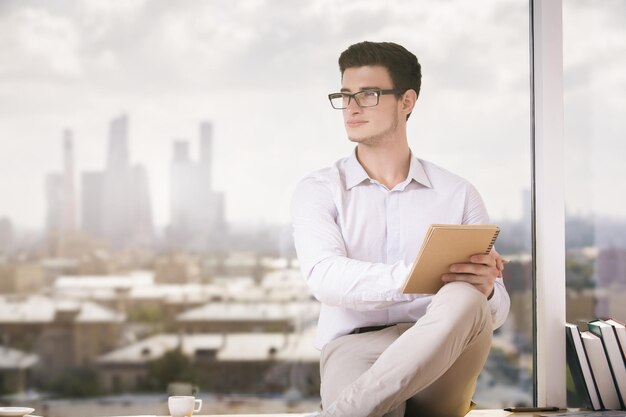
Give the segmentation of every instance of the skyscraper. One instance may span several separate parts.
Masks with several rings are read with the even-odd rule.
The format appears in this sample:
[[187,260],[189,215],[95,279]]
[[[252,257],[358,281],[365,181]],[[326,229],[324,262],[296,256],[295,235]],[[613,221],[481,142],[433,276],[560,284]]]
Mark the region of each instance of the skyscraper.
[[170,240],[176,245],[181,245],[188,241],[193,225],[192,216],[189,209],[194,197],[193,194],[196,187],[195,166],[189,155],[189,144],[181,140],[176,140],[173,146],[173,158],[171,164],[170,203]]
[[132,227],[131,209],[132,205],[133,193],[131,178],[131,170],[129,162],[127,137],[128,121],[126,116],[122,115],[111,121],[109,132],[109,142],[106,167],[104,179],[103,218],[103,232],[106,239],[117,247],[128,243],[129,233]]
[[104,204],[104,172],[98,171],[83,172],[81,178],[81,229],[90,236],[94,238],[100,239],[104,238]]
[[224,241],[224,235],[226,231],[224,216],[224,203],[223,194],[213,191],[212,186],[212,127],[210,123],[204,122],[200,126],[200,157],[198,162],[193,161],[189,154],[189,144],[185,141],[175,141],[173,149],[174,153],[171,165],[171,206],[171,211],[169,235],[170,243],[178,247],[196,250],[204,250],[218,248]]
[[125,115],[121,115],[112,120],[109,127],[109,145],[108,149],[106,171],[114,171],[117,169],[125,169],[129,167],[130,163],[128,144],[128,117]]
[[65,235],[75,232],[77,227],[76,210],[76,195],[75,191],[73,137],[72,133],[68,128],[64,132],[63,155],[63,177],[62,184],[63,188],[62,195],[62,228]]
[[46,180],[46,193],[47,209],[46,224],[48,240],[48,248],[50,253],[57,256],[63,256],[66,244],[72,234],[76,232],[76,201],[74,177],[73,136],[70,130],[66,129],[63,133],[62,173],[52,173],[47,175]]
[[133,197],[131,200],[131,211],[130,215],[132,222],[131,235],[130,240],[134,245],[147,246],[151,244],[154,237],[152,212],[150,199],[148,175],[146,170],[141,164],[137,164],[132,167],[131,174],[131,187],[133,191]]
[[62,192],[63,188],[62,186],[63,180],[61,174],[57,172],[46,174],[45,186],[47,207],[46,220],[46,227],[48,235],[54,234],[56,238],[59,234],[62,227],[61,224],[62,215],[61,213],[63,204],[62,203]]
[[0,252],[6,252],[10,251],[13,247],[14,235],[13,225],[10,219],[6,217],[0,217]]
[[142,246],[151,245],[154,235],[148,176],[144,167],[138,164],[131,166],[128,139],[128,118],[125,114],[111,120],[109,131],[108,149],[105,170],[101,172],[85,172],[82,176],[83,181],[82,188],[82,229],[93,237],[104,239],[117,248],[129,247],[138,245]]
[[213,137],[213,132],[212,125],[207,122],[202,122],[200,125],[200,168],[202,171],[202,176],[205,186],[207,186],[209,190],[213,188],[212,179],[212,167]]

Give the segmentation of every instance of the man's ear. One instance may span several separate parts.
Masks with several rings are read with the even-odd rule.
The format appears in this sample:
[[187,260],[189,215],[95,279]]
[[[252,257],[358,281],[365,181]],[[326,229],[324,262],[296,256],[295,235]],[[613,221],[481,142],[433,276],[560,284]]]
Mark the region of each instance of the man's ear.
[[413,110],[415,106],[417,99],[417,95],[414,89],[408,89],[403,95],[401,99],[402,109],[405,114],[410,114]]

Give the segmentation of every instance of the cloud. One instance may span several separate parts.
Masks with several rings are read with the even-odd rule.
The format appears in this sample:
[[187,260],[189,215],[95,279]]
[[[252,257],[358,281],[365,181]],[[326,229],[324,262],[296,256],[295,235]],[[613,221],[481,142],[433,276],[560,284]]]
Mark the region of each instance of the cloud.
[[[350,146],[344,140],[339,113],[331,113],[324,95],[339,85],[337,57],[351,42],[390,40],[404,45],[418,56],[424,68],[423,92],[408,131],[418,150],[450,163],[453,171],[473,173],[472,164],[460,165],[464,159],[480,162],[491,157],[504,166],[520,165],[520,156],[528,147],[528,3],[516,0],[433,1],[325,0],[296,1],[288,0],[147,0],[0,1],[0,114],[0,137],[13,139],[10,147],[2,141],[1,164],[4,151],[18,149],[36,180],[42,176],[41,163],[26,161],[31,149],[41,146],[42,154],[57,152],[61,129],[66,126],[76,129],[78,162],[88,169],[98,169],[104,160],[107,121],[117,113],[128,110],[131,121],[131,143],[134,159],[148,165],[157,206],[167,206],[166,194],[172,138],[196,138],[197,122],[206,119],[216,122],[216,178],[236,219],[254,216],[242,190],[254,187],[257,201],[284,190],[306,170],[317,168],[342,156]],[[624,55],[614,56],[585,38],[568,63],[574,82],[598,64],[607,71],[601,81],[602,89],[624,87]],[[620,18],[600,13],[598,19],[621,34],[607,51],[619,50],[626,37]],[[292,156],[280,166],[264,166],[264,162],[285,154]],[[254,209],[270,220],[277,209],[269,204]],[[576,9],[574,24],[584,23],[584,9]],[[28,201],[41,200],[42,192],[35,187]],[[161,224],[167,217],[167,210],[154,209]],[[242,165],[250,172],[263,172],[255,176],[242,173]],[[451,154],[463,148],[465,159]],[[479,181],[491,185],[487,175]]]
[[83,71],[79,54],[80,38],[77,30],[70,18],[56,16],[41,8],[24,7],[20,9],[13,10],[4,15],[0,15],[0,50],[4,51],[0,57],[0,79],[54,79],[75,78],[81,76]]
[[[31,66],[19,41],[5,41],[16,53],[13,72],[28,78],[33,73],[24,67],[43,68],[37,75],[50,74],[50,69],[87,80],[107,88],[145,93],[153,90],[166,91],[292,89],[307,85],[323,86],[335,81],[337,56],[348,44],[364,40],[390,40],[405,44],[426,60],[423,65],[431,69],[432,81],[439,87],[479,89],[490,88],[497,79],[497,59],[521,59],[514,56],[493,56],[507,50],[500,45],[509,42],[519,33],[519,27],[497,19],[506,15],[502,9],[516,3],[509,1],[497,7],[483,0],[482,5],[433,1],[427,6],[407,1],[380,2],[374,1],[337,2],[325,0],[306,2],[254,0],[233,2],[225,0],[205,2],[186,0],[174,2],[164,0],[116,2],[83,0],[72,2],[65,14],[54,14],[43,6],[29,11],[20,8],[18,14],[30,14],[30,26],[49,28],[46,34],[28,43],[39,53],[48,52],[41,57],[43,65]],[[19,18],[10,14],[4,17],[12,24],[4,31],[15,37],[15,28],[23,25]],[[459,24],[458,14],[462,14],[469,24]]]
[[[493,20],[493,2],[429,2],[360,0],[348,2],[329,0],[298,2],[287,0],[138,1],[122,2],[84,0],[61,2],[19,2],[1,11],[0,20],[11,25],[2,41],[12,51],[15,79],[0,75],[0,110],[10,116],[7,127],[0,126],[0,133],[17,132],[23,149],[38,147],[46,154],[58,152],[58,143],[52,140],[41,146],[41,137],[58,138],[62,126],[76,129],[77,166],[96,170],[104,159],[107,120],[125,108],[130,112],[133,158],[149,166],[159,224],[167,219],[166,188],[172,137],[195,138],[197,123],[204,118],[216,122],[216,178],[219,188],[226,191],[230,218],[240,219],[257,215],[270,219],[278,212],[275,205],[258,206],[251,213],[244,189],[257,190],[256,201],[279,199],[297,178],[344,155],[352,147],[343,137],[340,113],[332,113],[323,95],[339,85],[337,58],[340,52],[352,43],[364,40],[391,40],[405,45],[419,56],[424,66],[430,96],[428,118],[415,117],[419,132],[435,128],[447,99],[462,89],[470,100],[497,82],[503,68],[493,63],[516,29]],[[19,27],[25,14],[29,16],[30,27],[47,27],[55,42],[48,55],[40,55],[40,73],[29,68],[29,52],[21,46]],[[52,73],[60,55],[65,57],[65,80]],[[280,165],[266,166],[266,162],[282,154],[293,155]],[[461,108],[457,118],[459,127],[473,125]],[[28,161],[33,176],[42,177],[41,166]],[[457,137],[454,127],[433,137]],[[42,122],[36,131],[28,126],[33,117]],[[490,111],[494,103],[473,106]],[[41,200],[40,190],[30,200]],[[249,176],[240,167],[259,174]]]

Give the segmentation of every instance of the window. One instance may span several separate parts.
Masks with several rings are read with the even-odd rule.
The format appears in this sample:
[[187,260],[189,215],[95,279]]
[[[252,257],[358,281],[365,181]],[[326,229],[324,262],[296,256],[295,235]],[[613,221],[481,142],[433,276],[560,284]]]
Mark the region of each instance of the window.
[[581,330],[586,330],[585,322],[597,318],[613,318],[626,322],[626,214],[624,192],[626,185],[626,168],[622,156],[626,150],[626,120],[624,116],[626,89],[626,1],[593,2],[586,0],[568,0],[563,2],[564,88],[564,102],[566,182],[565,194],[567,299],[566,316],[568,322],[578,324]]
[[[276,365],[315,369],[315,352],[307,351],[318,311],[299,276],[288,225],[291,191],[300,177],[349,154],[354,146],[345,138],[340,113],[330,107],[326,95],[340,87],[337,55],[350,44],[364,40],[390,40],[404,45],[418,56],[423,68],[422,92],[409,122],[409,141],[414,154],[469,179],[482,194],[493,222],[502,228],[496,247],[510,261],[504,273],[513,304],[508,321],[495,335],[491,355],[478,384],[476,400],[482,409],[533,402],[532,262],[531,241],[528,4],[527,0],[478,1],[408,1],[379,2],[314,0],[308,3],[260,1],[170,3],[116,2],[12,3],[0,9],[0,40],[10,60],[0,71],[0,94],[11,107],[0,122],[0,151],[0,191],[6,196],[0,214],[0,254],[7,265],[34,264],[37,268],[25,275],[41,296],[79,299],[86,323],[106,323],[110,338],[92,338],[86,364],[95,362],[104,350],[109,359],[130,355],[148,359],[147,351],[124,349],[154,335],[169,335],[168,349],[178,346],[188,334],[212,334],[195,351],[216,353],[213,364],[242,362],[267,351],[265,343],[234,344],[229,333],[247,333],[259,315],[247,307],[264,302],[277,323],[298,318],[288,325],[255,329],[281,336],[275,357],[284,359],[287,346],[302,354]],[[299,406],[303,412],[317,406],[320,400],[308,397]],[[233,395],[245,380],[230,375]],[[114,390],[122,389],[121,373],[110,380]],[[289,392],[291,401],[310,388]],[[264,395],[269,388],[261,382],[254,388]],[[44,287],[42,276],[49,278],[53,291]],[[284,327],[292,333],[282,344]]]

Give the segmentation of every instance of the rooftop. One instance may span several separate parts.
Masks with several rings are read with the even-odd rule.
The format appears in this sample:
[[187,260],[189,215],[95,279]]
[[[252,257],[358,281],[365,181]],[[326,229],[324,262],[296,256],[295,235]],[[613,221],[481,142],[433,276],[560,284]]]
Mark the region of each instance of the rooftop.
[[99,357],[97,362],[101,364],[141,364],[160,357],[166,352],[174,349],[179,346],[186,355],[193,357],[200,351],[216,351],[216,360],[225,361],[263,361],[272,359],[286,361],[319,361],[319,352],[313,346],[313,340],[315,328],[311,327],[300,333],[292,333],[288,334],[272,333],[193,334],[189,335],[163,334],[156,335],[113,351]]
[[193,283],[179,284],[162,284],[154,282],[154,274],[149,271],[138,271],[123,275],[81,276],[61,276],[54,282],[54,295],[62,297],[80,299],[90,299],[111,302],[120,297],[120,293],[124,290],[124,295],[129,301],[158,300],[168,303],[192,302],[199,303],[210,300],[245,301],[257,301],[262,300],[282,302],[311,299],[311,297],[306,285],[299,271],[294,269],[269,272],[258,285],[252,277],[245,276],[227,277],[216,277],[208,284]]
[[59,291],[68,290],[76,288],[87,289],[116,289],[114,288],[128,289],[138,287],[145,287],[154,285],[154,276],[152,272],[146,271],[136,271],[128,274],[118,275],[101,275],[63,276],[58,277],[54,284],[55,291]]
[[0,323],[49,323],[54,321],[58,314],[68,313],[76,315],[71,321],[81,323],[108,322],[122,322],[125,316],[100,305],[89,301],[65,300],[57,300],[39,295],[31,295],[23,298],[16,298],[9,296],[0,296]]
[[223,344],[223,336],[219,334],[200,334],[179,336],[175,334],[159,334],[118,349],[101,356],[97,360],[98,363],[144,363],[147,361],[159,358],[166,352],[174,349],[179,346],[184,353],[190,356],[194,356],[197,350],[216,350]]
[[285,320],[290,321],[296,319],[306,319],[312,317],[316,318],[319,314],[319,303],[304,301],[306,302],[273,303],[263,302],[254,303],[234,302],[225,303],[219,302],[209,303],[205,305],[182,313],[177,316],[177,321],[212,321],[217,320],[224,321],[228,320],[237,321],[243,320],[260,321],[270,321]]
[[34,354],[30,354],[17,350],[1,346],[0,347],[0,370],[6,370],[27,369],[32,367],[39,361],[39,357]]

